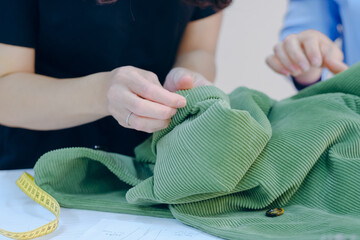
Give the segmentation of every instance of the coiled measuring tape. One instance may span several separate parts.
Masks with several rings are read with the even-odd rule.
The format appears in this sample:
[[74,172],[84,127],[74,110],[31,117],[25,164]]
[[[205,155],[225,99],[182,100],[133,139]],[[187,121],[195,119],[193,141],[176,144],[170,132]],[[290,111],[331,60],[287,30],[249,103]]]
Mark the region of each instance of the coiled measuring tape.
[[12,232],[4,230],[0,228],[0,234],[1,234],[9,238],[18,239],[31,239],[39,237],[50,233],[56,230],[58,226],[59,222],[60,211],[60,207],[57,201],[51,196],[35,184],[34,178],[28,173],[24,172],[16,182],[19,188],[34,201],[41,205],[55,215],[56,219],[34,230],[25,232]]

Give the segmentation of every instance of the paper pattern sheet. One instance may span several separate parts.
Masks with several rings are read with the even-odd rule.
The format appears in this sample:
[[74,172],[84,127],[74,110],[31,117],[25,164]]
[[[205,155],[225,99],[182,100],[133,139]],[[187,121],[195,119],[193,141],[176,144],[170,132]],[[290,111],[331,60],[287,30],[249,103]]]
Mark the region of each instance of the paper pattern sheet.
[[164,223],[160,225],[158,224],[153,224],[149,222],[144,222],[130,221],[106,219],[102,219],[101,221],[87,231],[81,238],[81,240],[93,239],[112,240],[184,240],[216,240],[221,239],[210,235],[209,235],[198,230],[187,226],[179,227],[180,224],[173,222],[177,220],[169,219],[165,219]]

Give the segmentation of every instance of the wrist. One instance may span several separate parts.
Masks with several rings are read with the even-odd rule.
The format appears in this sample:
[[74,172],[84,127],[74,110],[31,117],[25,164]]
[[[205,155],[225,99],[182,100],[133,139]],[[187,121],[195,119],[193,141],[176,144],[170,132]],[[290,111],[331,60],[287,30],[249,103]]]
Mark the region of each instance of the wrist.
[[83,80],[84,88],[89,90],[88,92],[89,96],[88,97],[89,101],[88,108],[91,113],[98,116],[103,117],[109,116],[107,95],[108,88],[109,74],[108,72],[102,72],[93,74],[87,76],[82,79]]
[[292,76],[295,81],[300,85],[304,86],[308,86],[318,82],[321,77],[322,73],[322,68],[313,68],[308,71],[297,76]]

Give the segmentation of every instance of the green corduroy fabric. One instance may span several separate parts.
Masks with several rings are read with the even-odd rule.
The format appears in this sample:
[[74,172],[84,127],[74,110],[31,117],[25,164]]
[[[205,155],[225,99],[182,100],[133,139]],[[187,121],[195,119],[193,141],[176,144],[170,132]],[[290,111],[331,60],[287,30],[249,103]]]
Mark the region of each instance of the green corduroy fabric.
[[[184,223],[225,239],[335,239],[340,236],[344,239],[360,239],[360,65],[357,65],[327,81],[316,84],[287,99],[277,102],[262,93],[244,88],[238,88],[228,96],[215,87],[209,86],[178,92],[187,97],[187,106],[177,112],[168,128],[158,132],[135,149],[135,158],[102,151],[83,148],[73,148],[56,150],[43,155],[35,165],[35,180],[38,185],[57,199],[61,206],[65,207],[164,217],[174,217]],[[282,206],[286,211],[282,216],[271,218],[265,216],[265,209]]]

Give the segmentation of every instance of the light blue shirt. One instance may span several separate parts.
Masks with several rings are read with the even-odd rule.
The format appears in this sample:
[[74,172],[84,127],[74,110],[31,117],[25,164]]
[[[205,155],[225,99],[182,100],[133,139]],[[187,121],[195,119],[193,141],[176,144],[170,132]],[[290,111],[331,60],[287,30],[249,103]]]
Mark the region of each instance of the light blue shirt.
[[289,0],[288,11],[285,18],[284,25],[281,35],[282,41],[288,34],[297,33],[309,29],[314,29],[323,33],[333,40],[340,38],[342,39],[342,48],[344,55],[344,61],[348,66],[360,61],[360,0]]

